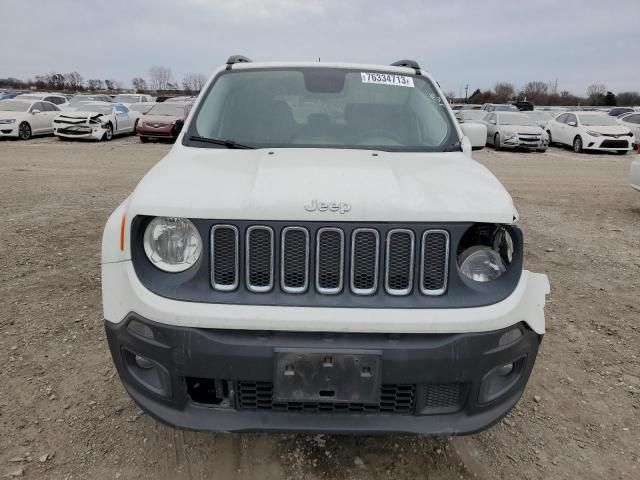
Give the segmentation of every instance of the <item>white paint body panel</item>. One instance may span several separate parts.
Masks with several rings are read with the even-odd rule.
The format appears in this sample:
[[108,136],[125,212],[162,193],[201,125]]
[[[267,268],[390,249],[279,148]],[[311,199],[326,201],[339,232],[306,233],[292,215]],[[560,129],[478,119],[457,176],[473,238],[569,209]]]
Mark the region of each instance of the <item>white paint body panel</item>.
[[483,307],[439,309],[401,309],[333,308],[213,304],[181,301],[165,298],[151,292],[142,285],[136,276],[131,260],[102,265],[102,278],[105,319],[116,323],[122,321],[127,314],[132,311],[154,321],[171,325],[202,328],[320,332],[411,333],[448,333],[481,332],[500,329],[524,321],[537,333],[543,335],[545,330],[544,313],[545,295],[549,293],[549,284],[546,275],[523,271],[519,284],[511,295],[499,303]]
[[631,187],[636,190],[640,191],[640,153],[635,155],[631,163],[630,174],[630,181]]

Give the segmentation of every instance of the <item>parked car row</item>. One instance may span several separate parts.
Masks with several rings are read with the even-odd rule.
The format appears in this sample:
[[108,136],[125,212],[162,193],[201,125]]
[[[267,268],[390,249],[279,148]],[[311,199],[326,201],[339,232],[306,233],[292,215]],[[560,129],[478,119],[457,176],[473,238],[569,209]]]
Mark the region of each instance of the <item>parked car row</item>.
[[19,95],[12,99],[0,100],[0,137],[10,137],[26,140],[35,135],[53,134],[62,139],[77,139],[110,140],[117,135],[138,133],[142,142],[157,139],[175,140],[181,130],[189,108],[187,103],[180,102],[155,103],[146,101],[133,103],[128,105],[118,102],[105,101],[102,95],[77,95],[69,103],[65,97],[65,102],[58,105],[43,99],[52,97],[44,95]]

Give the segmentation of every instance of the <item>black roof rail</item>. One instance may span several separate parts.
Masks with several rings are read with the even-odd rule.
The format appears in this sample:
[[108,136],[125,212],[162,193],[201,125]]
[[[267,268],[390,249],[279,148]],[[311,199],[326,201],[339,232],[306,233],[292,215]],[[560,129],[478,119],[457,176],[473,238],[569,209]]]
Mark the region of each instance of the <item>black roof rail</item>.
[[241,55],[233,55],[228,58],[228,59],[226,63],[227,67],[225,69],[230,70],[232,65],[238,63],[248,63],[252,62],[252,60],[245,56]]
[[417,61],[409,59],[404,59],[392,63],[391,66],[406,67],[414,69],[419,76],[421,68]]

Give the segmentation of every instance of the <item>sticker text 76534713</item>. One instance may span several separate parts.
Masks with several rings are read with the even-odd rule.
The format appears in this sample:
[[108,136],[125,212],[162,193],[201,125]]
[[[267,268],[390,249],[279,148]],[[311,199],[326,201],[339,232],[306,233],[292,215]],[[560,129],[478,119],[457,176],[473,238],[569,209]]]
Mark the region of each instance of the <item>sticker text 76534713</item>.
[[413,78],[409,76],[398,75],[385,73],[365,72],[361,72],[361,81],[364,83],[368,83],[388,85],[408,87],[413,88],[414,86]]

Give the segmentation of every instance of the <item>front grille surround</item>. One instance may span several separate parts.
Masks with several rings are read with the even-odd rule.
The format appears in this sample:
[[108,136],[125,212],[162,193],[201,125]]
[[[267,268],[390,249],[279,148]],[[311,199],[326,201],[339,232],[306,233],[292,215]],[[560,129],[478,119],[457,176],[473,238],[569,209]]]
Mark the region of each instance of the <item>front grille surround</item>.
[[[334,295],[341,292],[344,284],[345,237],[342,229],[334,227],[323,227],[318,230],[316,236],[316,257],[315,276],[316,290],[322,294]],[[328,245],[327,242],[335,241],[336,237],[339,242],[339,253],[337,266],[335,263],[335,255],[330,255],[331,252],[325,252],[325,250],[335,250],[335,245]],[[324,237],[333,237],[333,240],[323,240]],[[328,253],[330,258],[326,259],[322,258]],[[333,284],[333,286],[327,286],[327,284]]]
[[[303,293],[307,291],[309,284],[309,265],[310,253],[309,232],[306,228],[297,226],[291,226],[283,228],[281,236],[281,289],[287,293]],[[299,282],[300,271],[296,272],[292,270],[300,270],[301,265],[291,265],[300,263],[300,252],[293,252],[292,249],[299,249],[300,245],[289,244],[287,239],[296,234],[299,232],[304,236],[304,241],[302,259],[304,265],[302,265],[303,273],[303,280]],[[290,241],[295,243],[295,239]]]
[[[245,256],[245,278],[247,289],[256,293],[263,293],[271,291],[274,286],[275,246],[274,243],[274,232],[271,227],[264,225],[253,225],[247,228],[246,234],[245,247],[246,251]],[[268,256],[267,281],[260,281],[260,276],[264,277],[266,273],[253,270],[258,267],[254,264],[264,267],[264,259],[255,258],[259,255],[264,256],[266,252]],[[255,238],[256,236],[265,233],[268,235],[268,247],[261,246],[255,243],[261,240],[264,244],[264,239]]]
[[[386,241],[385,264],[385,289],[388,294],[396,296],[405,296],[411,293],[413,286],[414,267],[415,257],[415,235],[413,230],[401,228],[399,229],[391,229],[387,234]],[[402,242],[394,247],[393,242]],[[394,271],[399,270],[397,274]]]
[[[371,295],[377,292],[378,287],[378,283],[380,259],[380,234],[377,229],[369,228],[357,228],[352,232],[351,251],[350,274],[350,288],[353,293],[357,295]],[[364,236],[373,237],[374,245],[374,250],[373,255],[359,254],[358,237]],[[368,265],[369,268],[361,264],[366,262],[374,265]],[[372,277],[370,281],[368,277]]]
[[[212,227],[210,240],[211,242],[211,282],[214,289],[220,291],[232,291],[237,289],[239,284],[239,233],[238,229],[235,225],[227,224],[217,224]],[[216,236],[226,231],[233,233],[233,259],[220,258],[221,254],[216,251]],[[218,243],[228,242],[228,239],[219,238]],[[216,266],[216,258],[220,259]]]
[[[440,229],[432,229],[424,232],[422,236],[422,240],[420,244],[421,255],[420,264],[420,290],[422,294],[430,296],[437,296],[442,295],[446,292],[447,288],[449,264],[450,250],[450,236],[448,231]],[[430,235],[444,237],[445,244],[444,248],[445,252],[443,256],[437,255],[427,255],[427,248]],[[441,262],[440,266],[434,266],[443,272],[438,271],[437,276],[441,278],[441,286],[433,288],[426,285],[427,281],[427,265],[428,261],[432,263]]]

